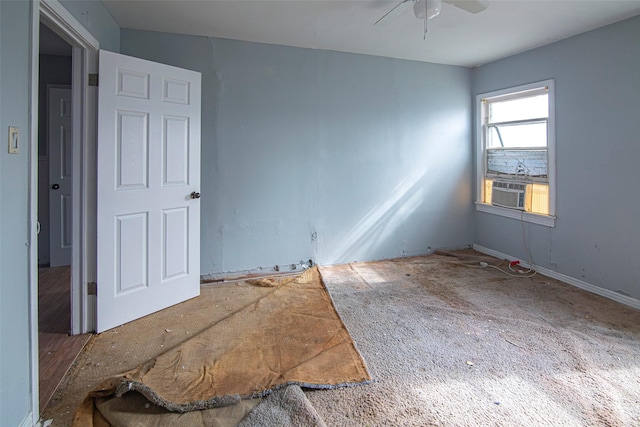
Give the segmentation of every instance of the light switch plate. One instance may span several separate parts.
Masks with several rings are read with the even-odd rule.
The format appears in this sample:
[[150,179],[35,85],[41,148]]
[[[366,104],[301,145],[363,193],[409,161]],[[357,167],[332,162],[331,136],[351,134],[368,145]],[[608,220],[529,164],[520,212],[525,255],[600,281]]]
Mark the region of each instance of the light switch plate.
[[15,154],[19,153],[19,128],[11,126],[9,127],[8,148],[8,152],[11,154]]

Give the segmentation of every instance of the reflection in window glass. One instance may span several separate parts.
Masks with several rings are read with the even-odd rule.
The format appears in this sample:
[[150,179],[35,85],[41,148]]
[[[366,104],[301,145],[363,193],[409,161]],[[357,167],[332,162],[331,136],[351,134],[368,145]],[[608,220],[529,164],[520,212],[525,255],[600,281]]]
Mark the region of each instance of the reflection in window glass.
[[544,118],[548,117],[548,94],[524,98],[492,102],[489,106],[489,123],[498,123],[512,121],[525,120],[535,118]]
[[544,120],[543,122],[528,123],[513,125],[501,125],[495,126],[489,125],[487,137],[487,148],[522,148],[547,147],[547,124]]

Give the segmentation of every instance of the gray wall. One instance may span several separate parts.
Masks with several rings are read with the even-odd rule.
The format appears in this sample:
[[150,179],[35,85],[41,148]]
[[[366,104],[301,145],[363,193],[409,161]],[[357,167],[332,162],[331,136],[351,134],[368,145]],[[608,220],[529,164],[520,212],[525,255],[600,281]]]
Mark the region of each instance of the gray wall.
[[[28,251],[28,204],[29,118],[30,3],[25,1],[14,2],[0,1],[0,243],[0,426],[14,426],[21,423],[30,410],[30,368]],[[8,154],[7,139],[9,125],[20,127],[20,154]]]
[[202,227],[201,262],[203,275],[240,271],[293,263],[311,258],[322,265],[423,254],[435,248],[466,246],[472,242],[472,210],[470,69],[350,54],[199,37],[130,30],[121,30],[121,53],[200,71],[203,75],[202,130]]
[[[474,94],[550,78],[556,78],[557,220],[555,229],[527,224],[526,229],[534,263],[594,285],[640,299],[640,225],[640,202],[638,186],[640,182],[640,134],[638,126],[640,118],[640,16],[474,69]],[[479,212],[475,216],[475,243],[511,255],[526,259],[520,222]]]

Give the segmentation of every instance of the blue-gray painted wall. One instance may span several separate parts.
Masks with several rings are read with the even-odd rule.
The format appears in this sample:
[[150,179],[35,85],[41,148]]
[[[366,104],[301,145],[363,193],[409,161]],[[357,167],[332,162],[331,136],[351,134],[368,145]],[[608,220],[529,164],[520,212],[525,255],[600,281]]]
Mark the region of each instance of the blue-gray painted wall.
[[[526,223],[525,228],[534,263],[593,285],[640,299],[640,196],[640,78],[640,16],[474,69],[474,94],[486,92],[550,78],[556,80],[557,220],[555,229]],[[478,211],[475,215],[475,243],[526,260],[520,222]]]
[[216,274],[294,263],[311,258],[322,265],[424,254],[435,248],[465,246],[472,243],[471,104],[471,70],[464,68],[359,55],[183,35],[122,29],[121,53],[199,71],[203,74],[202,128],[201,273]]
[[[31,4],[25,1],[8,2],[3,0],[0,5],[0,214],[0,426],[16,426],[24,420],[31,407],[30,396],[31,385],[30,366],[29,276],[28,256],[29,252],[28,242],[29,160],[29,100],[30,24]],[[20,130],[19,154],[9,154],[7,147],[8,126],[17,126]]]

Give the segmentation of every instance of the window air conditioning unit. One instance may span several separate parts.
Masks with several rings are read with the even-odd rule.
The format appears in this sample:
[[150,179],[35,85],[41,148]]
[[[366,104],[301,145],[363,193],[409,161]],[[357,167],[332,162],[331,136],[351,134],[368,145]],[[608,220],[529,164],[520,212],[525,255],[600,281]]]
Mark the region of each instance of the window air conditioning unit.
[[491,201],[492,205],[521,210],[525,210],[527,195],[527,184],[502,181],[493,181],[491,197]]

